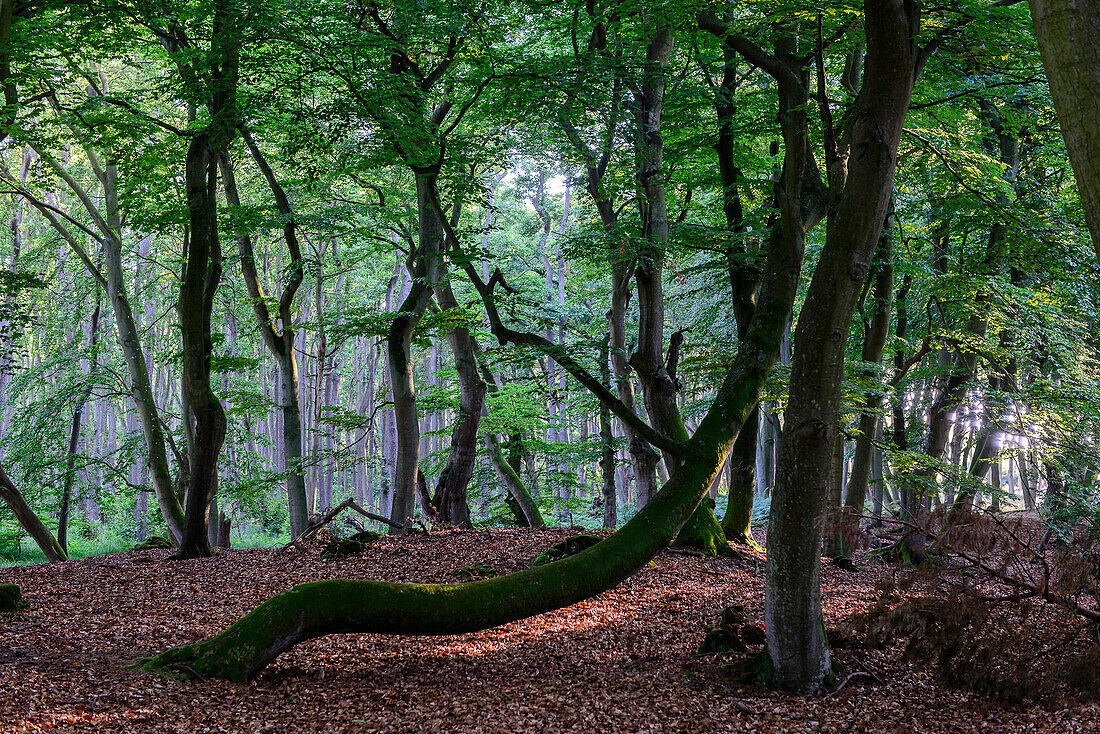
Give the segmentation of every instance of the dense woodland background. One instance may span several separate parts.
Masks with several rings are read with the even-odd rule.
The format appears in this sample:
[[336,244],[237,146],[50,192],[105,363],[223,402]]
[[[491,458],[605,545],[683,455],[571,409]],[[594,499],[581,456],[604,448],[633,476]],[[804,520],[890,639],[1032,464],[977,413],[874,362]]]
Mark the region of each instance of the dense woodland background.
[[[875,416],[868,511],[878,515],[899,502],[896,474],[931,463],[936,481],[924,495],[925,507],[938,506],[964,489],[999,507],[1056,514],[1090,500],[1095,474],[1095,268],[1025,6],[981,11],[945,38],[918,83],[901,145],[888,238],[874,267],[893,274],[892,325],[880,357],[860,360],[876,304],[870,277],[848,343],[842,486],[852,466],[862,407]],[[3,463],[13,483],[51,528],[64,513],[78,539],[128,543],[166,532],[151,497],[147,452],[108,301],[88,266],[104,269],[103,218],[116,217],[121,268],[160,420],[174,452],[186,446],[177,301],[187,227],[181,163],[197,110],[173,61],[139,10],[27,5],[12,27],[38,49],[15,66],[22,102],[4,144],[4,287]],[[240,115],[292,205],[303,274],[289,313],[299,376],[303,479],[310,513],[354,497],[364,507],[390,517],[397,437],[384,335],[410,289],[409,254],[417,242],[416,193],[396,122],[380,107],[400,92],[369,6],[288,8],[250,4],[244,33]],[[405,20],[413,46],[440,72],[431,102],[449,106],[438,192],[484,278],[498,267],[517,292],[505,305],[514,321],[553,340],[598,375],[615,261],[634,262],[639,231],[633,87],[643,70],[647,24],[627,11],[613,18],[614,51],[592,52],[593,13],[584,7],[444,4]],[[688,29],[669,56],[663,126],[670,233],[664,252],[665,330],[682,335],[678,400],[689,426],[709,398],[717,373],[736,351],[737,329],[729,279],[754,263],[774,205],[770,192],[778,175],[775,82],[702,31]],[[446,460],[459,403],[454,356],[444,337],[458,323],[470,329],[493,381],[480,431],[504,446],[547,523],[610,527],[632,514],[639,498],[622,424],[612,420],[615,497],[602,494],[600,405],[551,358],[495,342],[486,328],[476,293],[454,268],[455,307],[432,306],[417,328],[411,355],[420,431],[420,469],[433,488]],[[240,265],[239,238],[251,240],[260,288],[275,299],[294,268],[277,203],[242,141],[232,147],[240,205],[221,201],[224,272],[213,306],[213,389],[226,408],[227,438],[218,462],[217,508],[238,540],[287,537],[286,473],[277,361],[265,347]],[[858,8],[836,2],[804,15],[777,3],[739,5],[735,18],[766,36],[770,19],[785,17],[801,29],[804,54],[823,41],[826,96],[836,118],[857,90],[862,50]],[[757,518],[766,513],[786,387],[780,366],[761,406],[755,472]],[[468,489],[474,524],[513,523],[507,491],[481,442]],[[209,9],[200,4],[161,9],[187,28],[201,29]],[[21,531],[12,513],[2,514],[4,553],[19,558]],[[942,451],[922,451],[929,424],[946,419]],[[929,34],[966,16],[962,7],[926,20]],[[636,347],[636,297],[627,308],[626,358]],[[446,56],[449,33],[476,28],[461,52]],[[634,372],[612,358],[611,373],[622,391]],[[723,514],[728,477],[710,490]],[[592,189],[613,211],[601,221]],[[600,157],[596,183],[583,166]],[[1070,502],[1048,492],[1052,477]],[[807,259],[820,247],[810,230]],[[731,227],[722,206],[737,209]],[[359,46],[339,40],[355,31]]]
[[[0,490],[0,555],[20,563],[104,553],[162,535],[184,558],[210,555],[212,546],[281,546],[351,498],[377,530],[514,525],[617,529],[658,496],[687,507],[653,509],[677,542],[713,555],[759,551],[750,526],[769,521],[769,649],[786,688],[815,690],[830,668],[818,594],[820,547],[842,567],[885,526],[899,533],[887,556],[916,563],[945,547],[1007,584],[1096,623],[1096,578],[1052,597],[1046,582],[1011,574],[942,531],[1025,518],[1034,534],[1014,550],[1059,546],[1095,564],[1098,461],[1098,267],[1026,2],[965,0],[927,8],[911,2],[602,3],[181,1],[83,3],[5,0],[0,8],[0,206],[8,226],[0,241]],[[620,581],[666,528],[623,535],[629,561],[570,593],[580,599]],[[804,634],[814,660],[783,661]],[[261,668],[212,674],[253,678]]]

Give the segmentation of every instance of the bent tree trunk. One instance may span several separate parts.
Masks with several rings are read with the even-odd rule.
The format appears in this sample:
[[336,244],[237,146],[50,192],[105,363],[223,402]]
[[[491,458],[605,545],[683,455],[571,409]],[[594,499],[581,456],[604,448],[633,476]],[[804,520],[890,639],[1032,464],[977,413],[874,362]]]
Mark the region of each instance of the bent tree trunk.
[[[518,468],[510,463],[498,436],[490,430],[485,430],[483,433],[490,462],[508,491],[508,503],[521,525],[538,528],[545,527],[545,521],[533,496],[519,475]],[[483,379],[483,383],[488,393],[496,393],[500,388],[496,377],[485,363],[477,341],[471,335],[471,344]],[[488,416],[488,407],[484,399],[481,405],[482,418]],[[480,422],[478,427],[484,427]]]
[[729,542],[748,546],[755,549],[759,548],[751,533],[751,527],[755,486],[755,466],[759,421],[759,406],[756,406],[745,426],[739,434],[731,452],[728,494],[726,510],[722,520],[722,527]]
[[92,380],[97,370],[98,354],[96,347],[98,332],[98,324],[101,312],[100,291],[96,291],[96,305],[91,317],[89,340],[89,348],[91,352],[90,363],[86,377],[88,382],[73,410],[61,503],[58,516],[57,543],[67,552],[67,538],[73,486],[75,482],[75,467],[78,444],[84,408],[90,397],[93,385]]
[[[250,134],[244,130],[242,137],[268,182],[281,216],[286,218],[283,229],[291,261],[287,281],[278,300],[278,317],[281,322],[281,331],[276,329],[256,268],[251,236],[246,231],[238,234],[241,269],[263,340],[277,362],[279,373],[281,407],[283,419],[283,452],[291,536],[296,537],[305,532],[308,521],[305,474],[302,464],[303,449],[300,407],[298,364],[294,347],[296,335],[293,325],[293,303],[304,276],[303,261],[297,237],[297,223],[284,190]],[[240,206],[232,164],[228,155],[223,155],[220,162],[227,202],[232,206]]]
[[664,488],[625,527],[583,553],[538,568],[474,583],[444,585],[332,580],[304,584],[266,601],[214,639],[169,650],[144,662],[146,671],[182,670],[199,675],[241,681],[252,679],[277,656],[300,642],[329,634],[361,632],[420,635],[455,634],[484,629],[566,606],[610,588],[640,569],[670,541],[699,504],[726,459],[734,439],[756,404],[760,389],[775,363],[797,286],[800,260],[778,247],[769,256],[764,289],[750,330],[706,415],[682,452],[682,457]]
[[31,537],[43,552],[49,562],[56,562],[68,560],[67,553],[33,510],[28,504],[22,494],[7,475],[2,466],[0,466],[0,497],[11,510],[20,524]]

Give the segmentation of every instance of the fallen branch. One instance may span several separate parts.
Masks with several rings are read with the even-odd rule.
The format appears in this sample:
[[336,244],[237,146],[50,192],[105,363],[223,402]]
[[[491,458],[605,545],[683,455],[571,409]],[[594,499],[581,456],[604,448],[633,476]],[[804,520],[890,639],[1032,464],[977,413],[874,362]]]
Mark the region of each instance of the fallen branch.
[[347,509],[351,509],[368,518],[385,524],[396,529],[407,531],[428,533],[428,529],[424,526],[423,522],[417,521],[420,526],[420,531],[363,509],[354,499],[350,497],[332,508],[319,518],[312,520],[304,531],[297,537],[288,542],[279,552],[285,551],[293,547],[302,548],[304,544],[315,538],[320,531],[333,522],[340,513]]
[[857,677],[866,677],[876,681],[881,685],[884,682],[876,675],[867,671],[861,670],[857,670],[850,674],[838,685],[836,689],[825,695],[825,698],[829,698],[838,694],[845,688],[850,681]]

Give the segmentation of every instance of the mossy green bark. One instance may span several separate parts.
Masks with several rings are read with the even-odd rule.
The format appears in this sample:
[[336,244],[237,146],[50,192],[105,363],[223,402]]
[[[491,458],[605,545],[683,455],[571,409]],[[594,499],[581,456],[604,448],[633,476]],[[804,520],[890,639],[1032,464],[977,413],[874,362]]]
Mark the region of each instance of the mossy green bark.
[[707,496],[699,505],[672,543],[673,547],[686,547],[695,549],[711,556],[726,555],[730,553],[729,543],[722,528],[713,512],[714,500]]
[[600,542],[602,539],[596,536],[582,534],[573,536],[552,546],[537,556],[532,562],[531,566],[539,566],[574,555]]
[[20,587],[15,584],[0,584],[0,613],[9,613],[17,611],[28,606],[22,597]]
[[263,603],[214,638],[170,650],[141,662],[145,670],[243,681],[252,679],[282,652],[303,641],[330,634],[365,633],[436,635],[474,632],[567,606],[613,587],[644,566],[670,542],[701,501],[727,457],[734,438],[745,423],[774,364],[797,287],[801,250],[770,249],[757,311],[736,358],[693,436],[679,451],[681,457],[664,487],[619,531],[580,553],[551,563],[504,576],[463,584],[403,584],[375,581],[328,580],[302,584]]
[[733,447],[729,461],[730,466],[728,495],[725,513],[721,524],[727,541],[732,544],[746,546],[755,551],[764,550],[753,538],[751,531],[755,485],[755,462],[759,420],[759,406],[753,412],[744,428],[739,434]]
[[156,549],[172,549],[176,546],[169,540],[161,536],[151,536],[144,541],[134,546],[133,551],[140,551]]

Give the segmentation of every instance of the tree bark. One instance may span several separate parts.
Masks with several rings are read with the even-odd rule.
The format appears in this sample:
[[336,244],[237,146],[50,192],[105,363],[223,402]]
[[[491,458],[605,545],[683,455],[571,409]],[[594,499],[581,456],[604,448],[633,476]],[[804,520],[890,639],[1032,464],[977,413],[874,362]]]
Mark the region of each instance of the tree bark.
[[1,465],[0,468],[0,497],[11,510],[22,527],[31,537],[43,552],[49,562],[58,562],[68,560],[67,552],[61,545],[29,505],[19,490],[9,478]]
[[1028,0],[1044,67],[1062,132],[1075,176],[1095,250],[1100,259],[1100,134],[1100,105],[1096,104],[1100,96],[1100,0]]
[[68,528],[73,484],[75,480],[75,464],[83,414],[91,392],[98,361],[98,351],[96,347],[101,306],[99,297],[100,291],[96,291],[96,305],[91,317],[88,341],[91,357],[86,378],[89,382],[82,393],[74,409],[71,424],[67,459],[60,507],[58,517],[57,543],[67,553]]
[[[238,236],[241,270],[264,343],[277,362],[279,381],[279,401],[283,419],[282,430],[283,469],[286,474],[286,489],[291,536],[296,537],[304,531],[308,522],[305,475],[302,460],[303,454],[298,365],[294,344],[296,336],[293,315],[293,303],[304,276],[303,260],[297,236],[297,222],[287,196],[269,164],[249,132],[245,131],[242,136],[251,154],[267,181],[280,215],[284,218],[283,231],[290,259],[287,279],[278,298],[278,318],[281,322],[281,331],[275,328],[275,317],[271,314],[256,268],[252,240],[248,233],[242,231]],[[230,159],[225,155],[221,163],[227,202],[231,206],[241,206]]]
[[410,289],[390,327],[387,338],[387,352],[393,397],[396,429],[396,453],[391,520],[402,525],[413,515],[415,506],[416,476],[419,470],[420,430],[416,407],[416,394],[411,363],[413,334],[432,297],[431,283],[439,279],[435,275],[444,236],[442,222],[434,200],[435,174],[420,171],[416,175],[418,226],[418,247],[410,266],[411,284]]
[[[832,671],[820,601],[820,573],[821,523],[836,437],[845,348],[850,321],[884,221],[893,182],[897,148],[918,65],[916,38],[919,28],[919,7],[906,0],[869,0],[864,4],[867,56],[863,85],[848,119],[842,154],[836,162],[829,161],[831,187],[838,191],[837,207],[827,223],[826,242],[796,327],[789,397],[769,521],[765,621],[772,682],[779,687],[802,692],[815,691]],[[791,207],[800,193],[789,184],[782,207]],[[799,107],[788,103],[783,113],[804,116]],[[793,127],[805,135],[805,118]],[[781,98],[793,99],[781,83]],[[786,140],[787,152],[797,148],[794,141]],[[801,170],[801,166],[786,166],[787,170]]]
[[[878,410],[882,397],[880,390],[865,392],[859,418],[858,433],[856,437],[851,470],[845,491],[844,512],[849,516],[843,524],[855,527],[841,527],[833,557],[847,557],[850,553],[848,538],[850,532],[858,529],[859,517],[863,515],[869,485],[873,444],[879,421]],[[892,217],[888,216],[884,225],[873,265],[875,269],[875,280],[872,289],[872,316],[865,326],[861,360],[866,364],[880,364],[888,335],[892,315],[893,259]],[[873,378],[875,372],[869,371],[864,374],[867,379]]]

